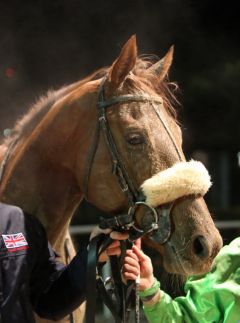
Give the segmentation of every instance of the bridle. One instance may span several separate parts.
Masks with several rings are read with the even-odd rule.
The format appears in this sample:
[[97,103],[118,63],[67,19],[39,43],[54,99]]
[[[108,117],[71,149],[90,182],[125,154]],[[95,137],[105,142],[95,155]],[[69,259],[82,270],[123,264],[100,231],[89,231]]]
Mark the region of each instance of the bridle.
[[[142,193],[137,190],[125,166],[121,156],[118,151],[106,114],[107,108],[116,104],[121,104],[129,102],[147,102],[151,104],[158,118],[162,123],[164,128],[168,134],[176,150],[179,160],[182,160],[181,155],[171,133],[158,110],[156,105],[163,105],[163,101],[162,98],[145,94],[129,94],[117,96],[114,96],[108,99],[105,98],[105,94],[104,87],[106,83],[107,75],[102,80],[99,87],[98,94],[97,108],[98,112],[98,121],[91,150],[88,157],[85,170],[85,174],[83,184],[85,195],[87,197],[88,189],[88,184],[91,171],[99,141],[100,131],[102,132],[110,154],[112,162],[112,171],[117,177],[121,190],[126,197],[128,201],[129,208],[127,214],[123,214],[109,218],[102,218],[100,225],[101,228],[111,228],[130,232],[130,240],[133,241],[147,233],[152,233],[151,237],[159,243],[162,244],[166,242],[170,236],[171,230],[171,225],[169,217],[173,203],[166,205],[161,208],[154,208],[145,203],[145,198]],[[137,210],[141,207],[145,209],[145,216],[141,224],[137,226],[135,224],[135,217]]]
[[[99,87],[97,104],[98,116],[98,122],[90,152],[86,163],[85,174],[83,182],[83,189],[86,198],[88,191],[88,184],[91,171],[98,145],[101,130],[102,132],[112,160],[113,172],[117,177],[121,190],[126,197],[128,201],[129,208],[127,214],[122,214],[108,218],[102,218],[99,226],[103,229],[108,228],[119,231],[128,231],[130,242],[134,241],[147,233],[151,233],[151,238],[161,244],[166,243],[170,236],[171,230],[170,214],[173,204],[173,202],[160,208],[154,208],[145,202],[145,198],[142,193],[137,190],[125,166],[121,156],[118,151],[106,114],[106,109],[112,105],[130,102],[146,102],[150,103],[161,122],[165,130],[168,134],[177,152],[179,158],[181,161],[181,155],[173,138],[161,115],[155,105],[163,105],[163,100],[159,97],[155,97],[144,94],[131,94],[116,96],[106,99],[105,96],[104,86],[107,78],[107,74],[102,80]],[[87,298],[86,319],[87,323],[91,323],[95,321],[94,317],[95,307],[95,297],[92,293],[98,288],[102,296],[104,302],[108,307],[115,318],[116,323],[128,321],[127,315],[130,301],[134,285],[137,290],[137,284],[132,283],[129,287],[123,285],[120,272],[121,268],[121,261],[115,257],[110,257],[111,267],[113,279],[115,302],[107,291],[105,284],[99,275],[96,281],[94,278],[96,273],[98,253],[100,245],[104,246],[104,239],[96,237],[89,245],[88,264],[88,281],[92,283],[87,290]],[[136,322],[139,322],[139,300],[137,291],[135,291],[135,316]],[[136,214],[139,207],[146,209],[139,225],[136,220]],[[121,245],[123,254],[127,247],[127,242]],[[105,248],[108,246],[106,242]]]
[[118,96],[113,97],[105,101],[105,97],[104,88],[105,80],[104,80],[100,85],[99,92],[97,108],[98,108],[100,128],[103,133],[111,156],[113,168],[113,173],[117,175],[121,189],[128,199],[129,205],[133,206],[135,202],[139,200],[139,192],[135,188],[133,183],[125,167],[121,157],[117,149],[116,144],[111,131],[106,115],[106,109],[111,106],[119,103],[134,102],[154,102],[163,104],[161,98],[155,98],[145,95],[140,95],[130,94]]

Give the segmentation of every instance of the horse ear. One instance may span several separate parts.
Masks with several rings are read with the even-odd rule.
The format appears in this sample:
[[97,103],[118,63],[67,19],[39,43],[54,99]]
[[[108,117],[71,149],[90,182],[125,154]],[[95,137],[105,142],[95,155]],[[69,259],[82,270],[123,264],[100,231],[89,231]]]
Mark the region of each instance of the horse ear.
[[174,46],[172,45],[165,56],[159,61],[150,67],[149,69],[157,75],[160,82],[164,79],[168,72],[172,63],[173,58]]
[[137,54],[136,36],[134,34],[125,44],[122,49],[119,56],[118,57],[114,62],[110,68],[109,72],[108,81],[112,84],[114,88],[116,88],[123,82],[127,75],[133,68],[136,62]]

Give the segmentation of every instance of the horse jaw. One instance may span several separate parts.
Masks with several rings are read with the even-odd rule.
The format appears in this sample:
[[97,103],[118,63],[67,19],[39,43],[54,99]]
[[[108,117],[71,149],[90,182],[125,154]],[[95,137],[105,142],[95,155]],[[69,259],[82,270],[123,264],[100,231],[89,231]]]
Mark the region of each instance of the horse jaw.
[[[172,231],[169,240],[162,245],[160,245],[149,236],[145,238],[146,243],[158,252],[160,253],[163,260],[163,265],[167,272],[180,274],[186,276],[206,273],[210,270],[214,259],[222,246],[222,239],[211,218],[206,216],[209,212],[203,198],[187,197],[177,201],[171,213],[171,217]],[[188,221],[188,225],[186,228],[186,221]]]

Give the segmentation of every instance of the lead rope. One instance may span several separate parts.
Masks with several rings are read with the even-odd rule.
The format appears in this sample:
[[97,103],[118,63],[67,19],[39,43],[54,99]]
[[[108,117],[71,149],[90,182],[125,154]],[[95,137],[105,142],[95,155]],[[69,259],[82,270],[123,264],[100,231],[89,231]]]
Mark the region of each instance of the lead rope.
[[[69,247],[70,242],[69,238],[65,238],[64,245],[65,258],[66,264],[67,266],[71,261],[71,259],[70,246]],[[75,321],[73,312],[72,311],[69,315],[69,319],[70,321],[68,322],[72,323],[76,323]]]
[[140,279],[140,275],[139,275],[136,280],[135,283],[135,322],[138,323],[140,322],[140,306],[139,289]]
[[[124,323],[128,322],[129,317],[130,316],[126,314],[130,314],[131,310],[132,301],[134,301],[134,305],[135,311],[134,310],[135,318],[135,323],[139,323],[140,321],[140,307],[139,290],[140,276],[138,276],[136,280],[131,282],[132,281],[129,281],[128,286],[125,291],[125,311],[124,316],[123,314],[124,319],[122,323]],[[119,261],[122,263],[125,256],[126,250],[129,247],[133,245],[133,243],[128,241],[125,241],[124,247],[122,247],[122,251],[121,258]]]
[[[123,284],[121,273],[122,260],[123,260],[127,242],[121,241],[122,255],[120,259],[115,256],[110,257],[111,268],[114,285],[112,290],[114,294],[107,290],[102,278],[98,273],[98,269],[97,260],[99,255],[98,251],[101,245],[101,251],[106,250],[107,246],[112,243],[112,239],[104,235],[100,235],[92,239],[89,244],[88,263],[88,270],[87,279],[88,283],[87,290],[87,294],[86,323],[95,323],[96,297],[96,289],[101,295],[103,301],[110,311],[115,319],[115,323],[124,323],[128,322],[133,299],[135,303],[135,322],[140,323],[139,306],[139,295],[138,291],[139,287],[139,279],[127,285]],[[111,295],[115,295],[113,299]],[[97,273],[97,279],[95,278]],[[135,296],[133,293],[135,290]]]

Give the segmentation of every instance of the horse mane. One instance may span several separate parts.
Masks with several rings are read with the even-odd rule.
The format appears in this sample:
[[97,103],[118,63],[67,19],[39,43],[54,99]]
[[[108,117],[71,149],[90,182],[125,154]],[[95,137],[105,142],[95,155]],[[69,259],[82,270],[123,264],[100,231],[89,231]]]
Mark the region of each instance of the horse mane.
[[57,90],[49,90],[46,95],[42,96],[36,102],[28,111],[23,117],[16,121],[15,125],[8,136],[4,139],[0,147],[6,147],[10,146],[13,141],[22,136],[31,133],[35,127],[42,119],[51,108],[53,104],[73,90],[79,87],[88,82],[99,78],[103,76],[106,72],[105,73],[106,68],[102,68],[94,72],[85,78],[79,81],[63,87]]
[[[41,97],[29,110],[24,116],[17,121],[9,136],[5,139],[0,147],[7,147],[18,138],[31,133],[35,127],[52,107],[54,103],[75,89],[91,81],[101,78],[108,73],[109,67],[105,67],[94,72],[85,78],[79,81],[63,87],[57,90],[49,90],[46,95]],[[176,110],[175,107],[178,103],[174,93],[177,88],[176,83],[169,82],[167,78],[159,83],[157,76],[154,72],[149,69],[158,59],[157,56],[139,56],[132,72],[125,80],[124,85],[126,87],[131,91],[136,90],[143,91],[146,86],[161,96],[165,106],[174,119],[177,120]]]

